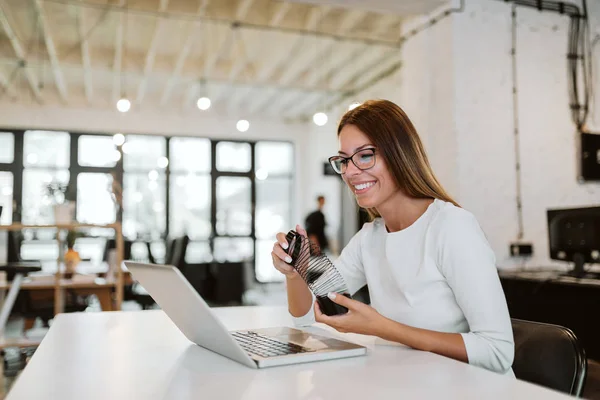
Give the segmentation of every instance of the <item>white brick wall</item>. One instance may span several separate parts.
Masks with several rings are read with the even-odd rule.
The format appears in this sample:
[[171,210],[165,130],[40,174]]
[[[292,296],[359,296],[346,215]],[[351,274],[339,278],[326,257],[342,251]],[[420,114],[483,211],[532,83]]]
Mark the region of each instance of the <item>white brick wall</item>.
[[[577,141],[568,106],[566,61],[568,17],[521,7],[517,8],[518,22],[518,76],[521,157],[522,167],[522,192],[525,240],[534,244],[534,257],[525,263],[509,257],[508,244],[517,238],[516,182],[512,111],[511,44],[511,6],[497,0],[467,0],[465,12],[454,15],[409,40],[402,49],[403,67],[399,73],[367,91],[364,98],[387,98],[400,104],[412,119],[424,141],[434,170],[448,191],[467,209],[476,215],[496,253],[500,267],[510,267],[522,264],[531,267],[563,265],[549,261],[547,238],[546,209],[600,204],[600,185],[577,183]],[[592,35],[600,31],[600,2],[590,1]],[[600,63],[600,48],[594,54],[595,63]],[[600,129],[599,125],[590,120],[590,126]],[[600,79],[595,84],[600,91]]]

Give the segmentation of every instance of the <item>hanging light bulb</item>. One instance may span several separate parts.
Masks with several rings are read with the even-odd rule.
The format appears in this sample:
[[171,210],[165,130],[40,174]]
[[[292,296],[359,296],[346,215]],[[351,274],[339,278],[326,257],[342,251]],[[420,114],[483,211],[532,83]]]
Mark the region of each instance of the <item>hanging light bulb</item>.
[[349,111],[354,109],[355,108],[361,105],[362,104],[358,102],[355,102],[351,103],[348,107],[348,109]]
[[118,101],[116,105],[118,110],[119,111],[123,113],[127,112],[129,111],[131,107],[131,102],[126,98],[124,97],[119,100]]
[[113,136],[113,142],[116,146],[120,146],[124,144],[125,140],[124,134],[118,133]]
[[204,111],[209,109],[211,105],[211,100],[207,97],[202,97],[197,100],[197,106],[199,109]]
[[249,129],[250,123],[246,120],[239,120],[236,125],[237,130],[241,132],[245,132]]
[[328,119],[327,115],[325,113],[321,112],[318,112],[313,115],[313,122],[318,126],[323,126],[327,123]]

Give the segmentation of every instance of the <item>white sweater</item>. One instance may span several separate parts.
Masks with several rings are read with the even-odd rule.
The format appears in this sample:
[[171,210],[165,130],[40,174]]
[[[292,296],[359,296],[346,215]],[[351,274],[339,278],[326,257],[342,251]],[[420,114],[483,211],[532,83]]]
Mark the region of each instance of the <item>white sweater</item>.
[[[410,226],[398,232],[389,233],[381,219],[365,224],[344,249],[335,264],[345,280],[352,294],[368,283],[372,307],[386,317],[409,326],[442,332],[461,333],[466,347],[469,363],[493,371],[512,374],[511,366],[514,358],[514,345],[511,323],[504,294],[499,279],[495,263],[495,257],[478,223],[472,214],[447,202],[435,200],[421,217]],[[296,319],[298,326],[315,321],[312,308],[306,316]]]

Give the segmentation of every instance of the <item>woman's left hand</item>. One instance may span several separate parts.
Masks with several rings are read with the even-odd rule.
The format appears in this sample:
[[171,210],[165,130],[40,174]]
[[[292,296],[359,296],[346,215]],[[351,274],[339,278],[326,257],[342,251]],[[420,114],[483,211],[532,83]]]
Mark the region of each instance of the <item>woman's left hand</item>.
[[372,307],[356,300],[350,299],[345,296],[340,294],[330,293],[329,298],[334,302],[347,308],[348,312],[341,315],[329,316],[322,313],[316,301],[314,306],[315,320],[328,325],[340,332],[347,333],[355,333],[371,335],[376,335],[381,325],[386,319]]

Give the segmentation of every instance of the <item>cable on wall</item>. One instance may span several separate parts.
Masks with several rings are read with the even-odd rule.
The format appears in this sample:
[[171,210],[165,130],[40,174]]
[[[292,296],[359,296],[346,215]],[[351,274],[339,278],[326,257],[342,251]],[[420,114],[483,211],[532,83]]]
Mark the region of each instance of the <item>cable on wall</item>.
[[580,132],[584,131],[589,112],[591,99],[593,92],[591,47],[589,32],[589,21],[587,9],[587,0],[583,0],[583,13],[578,6],[572,3],[546,0],[501,0],[507,3],[512,3],[517,6],[524,6],[538,9],[540,11],[556,12],[570,17],[567,58],[569,91],[569,103],[572,121]]
[[524,228],[522,204],[521,162],[520,149],[519,120],[518,100],[517,77],[517,18],[516,5],[513,4],[511,14],[511,60],[512,82],[513,119],[514,139],[516,186],[516,202],[518,227],[517,240],[522,240],[524,236]]

